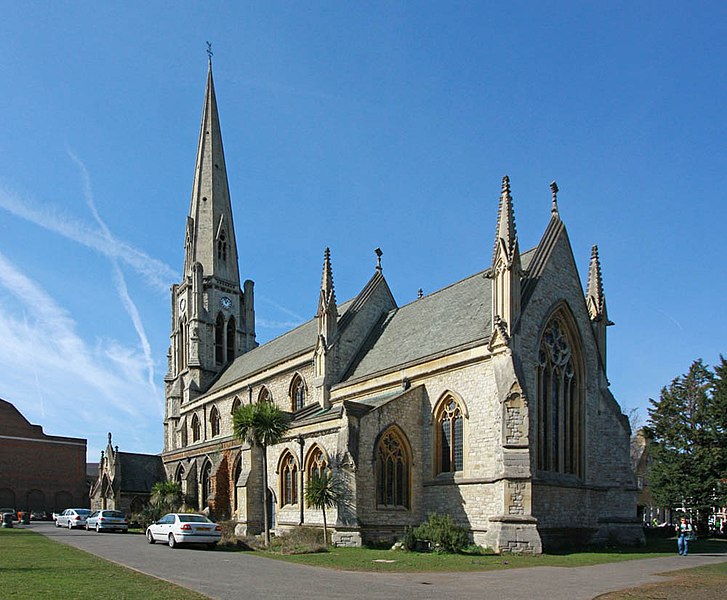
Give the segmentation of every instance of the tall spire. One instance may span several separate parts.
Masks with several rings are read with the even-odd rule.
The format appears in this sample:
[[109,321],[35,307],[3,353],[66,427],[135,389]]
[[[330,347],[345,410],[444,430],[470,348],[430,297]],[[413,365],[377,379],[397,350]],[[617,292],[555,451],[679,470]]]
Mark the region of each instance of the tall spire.
[[496,233],[493,254],[493,265],[494,267],[499,248],[504,250],[508,262],[511,262],[518,247],[517,237],[512,199],[510,189],[510,182],[509,178],[506,174],[502,180],[502,187],[499,205]]
[[324,261],[320,297],[317,315],[315,316],[320,316],[324,313],[329,312],[331,309],[336,310],[336,299],[330,257],[330,249],[326,246],[324,253]]
[[586,297],[588,309],[591,320],[606,318],[606,309],[601,269],[597,245],[592,245],[591,255],[586,292]]
[[501,343],[508,344],[513,334],[515,324],[520,317],[521,289],[520,281],[521,269],[519,248],[516,230],[512,197],[510,191],[510,181],[508,176],[503,176],[502,183],[492,263],[490,274],[492,281],[492,333],[491,344],[495,345]]
[[185,253],[185,275],[191,275],[193,264],[201,263],[205,277],[215,276],[227,282],[239,285],[239,274],[238,259],[228,182],[210,57],[208,63],[208,71],[203,112],[198,145],[190,207],[187,245]]

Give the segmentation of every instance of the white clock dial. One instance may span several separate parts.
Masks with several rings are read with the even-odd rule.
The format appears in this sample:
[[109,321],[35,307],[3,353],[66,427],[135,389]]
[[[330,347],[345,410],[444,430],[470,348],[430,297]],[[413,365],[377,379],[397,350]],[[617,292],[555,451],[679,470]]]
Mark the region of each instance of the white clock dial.
[[225,310],[229,310],[232,306],[232,302],[230,298],[226,296],[223,296],[220,300],[220,306]]

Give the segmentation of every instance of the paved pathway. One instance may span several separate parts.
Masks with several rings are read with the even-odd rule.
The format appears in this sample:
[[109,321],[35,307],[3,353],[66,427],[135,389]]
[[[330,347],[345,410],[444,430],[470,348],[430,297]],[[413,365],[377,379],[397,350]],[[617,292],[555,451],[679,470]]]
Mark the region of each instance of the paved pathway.
[[142,536],[79,531],[54,528],[52,523],[39,523],[29,526],[47,536],[112,561],[197,591],[217,600],[296,598],[302,600],[358,600],[399,599],[438,600],[497,599],[518,600],[547,599],[588,600],[607,592],[663,580],[656,573],[727,561],[727,555],[691,555],[685,558],[677,555],[577,568],[539,567],[475,573],[426,573],[394,574],[347,572],[293,564],[243,553],[211,551],[191,548],[171,549],[162,544],[149,545]]

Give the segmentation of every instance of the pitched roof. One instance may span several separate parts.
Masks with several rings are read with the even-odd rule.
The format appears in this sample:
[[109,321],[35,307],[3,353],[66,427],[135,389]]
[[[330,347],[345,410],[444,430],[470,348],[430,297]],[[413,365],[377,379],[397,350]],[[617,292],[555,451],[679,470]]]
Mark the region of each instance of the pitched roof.
[[361,353],[346,377],[347,381],[357,379],[433,356],[478,341],[484,341],[490,337],[491,308],[491,282],[482,271],[463,280],[397,309],[392,310],[374,329]]
[[134,492],[149,493],[154,483],[166,480],[166,473],[163,466],[161,456],[123,452],[117,452],[117,458],[120,462],[121,482],[121,492]]

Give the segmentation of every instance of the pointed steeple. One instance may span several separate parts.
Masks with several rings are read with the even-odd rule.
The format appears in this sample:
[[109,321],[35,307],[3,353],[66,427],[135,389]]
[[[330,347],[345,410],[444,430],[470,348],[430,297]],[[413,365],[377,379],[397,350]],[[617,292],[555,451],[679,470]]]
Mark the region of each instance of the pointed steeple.
[[508,343],[513,333],[515,324],[520,315],[521,289],[520,281],[521,271],[520,257],[509,177],[503,176],[492,262],[490,274],[492,281],[492,338],[491,343]]
[[215,276],[220,279],[236,285],[240,283],[237,251],[225,159],[212,71],[211,58],[208,63],[207,81],[194,175],[185,252],[184,275],[191,275],[194,263],[201,263],[205,277]]
[[509,263],[518,249],[518,245],[512,200],[510,189],[510,182],[509,178],[506,174],[502,180],[502,187],[499,205],[495,241],[493,253],[493,267],[495,264],[497,255],[499,250],[505,251],[503,252]]
[[314,355],[314,366],[313,391],[315,400],[324,408],[330,407],[330,387],[334,381],[335,376],[338,329],[338,314],[329,249],[327,246],[324,253],[324,260],[321,287],[316,318],[318,322],[318,337]]
[[606,327],[614,324],[608,318],[599,257],[598,248],[595,244],[591,251],[591,255],[586,292],[586,302],[601,360],[605,381],[606,367],[607,337]]
[[592,246],[586,293],[586,297],[588,309],[591,320],[603,319],[607,319],[602,277],[601,269],[597,245]]
[[316,316],[319,320],[319,333],[323,335],[329,344],[335,335],[336,319],[338,315],[336,298],[335,293],[330,256],[330,249],[327,247],[324,252],[324,260],[322,278],[318,309]]

